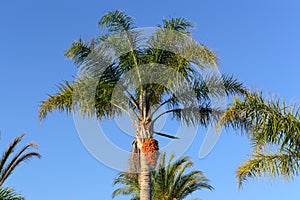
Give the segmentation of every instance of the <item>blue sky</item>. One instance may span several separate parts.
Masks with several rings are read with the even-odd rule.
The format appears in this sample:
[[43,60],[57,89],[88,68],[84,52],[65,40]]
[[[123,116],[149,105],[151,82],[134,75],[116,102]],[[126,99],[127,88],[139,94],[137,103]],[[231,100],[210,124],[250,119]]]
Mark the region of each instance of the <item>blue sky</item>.
[[[221,71],[233,74],[248,87],[265,91],[266,93],[278,95],[291,102],[299,102],[298,76],[300,72],[300,61],[299,57],[300,47],[300,3],[296,0],[279,1],[275,0],[263,0],[243,1],[233,0],[221,1],[213,0],[157,1],[101,1],[91,0],[81,1],[60,0],[44,1],[30,0],[24,1],[16,0],[14,1],[1,1],[0,6],[0,67],[1,71],[0,86],[1,97],[0,102],[0,128],[1,132],[0,151],[19,133],[26,132],[25,141],[34,141],[39,144],[43,158],[25,163],[19,167],[6,183],[25,195],[30,200],[82,200],[111,199],[112,181],[118,172],[103,165],[89,154],[82,144],[76,131],[72,116],[67,116],[61,113],[53,113],[41,124],[37,119],[39,102],[55,91],[58,84],[64,80],[71,80],[76,71],[71,62],[64,58],[64,52],[72,42],[80,37],[87,39],[99,33],[97,22],[104,13],[116,9],[121,9],[134,17],[138,27],[146,27],[158,25],[163,17],[185,17],[194,23],[193,35],[196,40],[204,43],[216,51],[221,59]],[[204,171],[215,188],[213,192],[201,191],[190,197],[199,197],[205,200],[226,199],[230,200],[271,199],[276,200],[288,198],[295,199],[299,197],[299,177],[289,183],[278,181],[271,183],[264,180],[251,180],[242,191],[238,191],[234,172],[239,163],[245,159],[250,152],[247,139],[230,130],[223,132],[217,145],[207,157],[201,160],[197,157],[204,130],[199,132],[193,144],[185,154],[194,158],[196,168]],[[120,200],[129,198],[119,197]],[[118,138],[118,134],[111,136]]]

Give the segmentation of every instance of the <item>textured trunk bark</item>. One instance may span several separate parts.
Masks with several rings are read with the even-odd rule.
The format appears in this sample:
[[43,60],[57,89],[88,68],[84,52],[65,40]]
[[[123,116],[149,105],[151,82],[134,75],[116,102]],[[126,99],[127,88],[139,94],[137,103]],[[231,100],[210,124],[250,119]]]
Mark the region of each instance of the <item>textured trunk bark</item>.
[[150,127],[149,119],[147,119],[149,105],[147,105],[147,92],[142,90],[140,96],[139,102],[140,110],[140,115],[141,117],[139,123],[139,127],[137,131],[138,142],[140,151],[140,156],[139,154],[140,160],[140,172],[139,176],[140,192],[140,200],[152,200],[152,193],[151,178],[150,167],[146,159],[145,155],[142,151],[142,146],[146,139],[152,136],[152,127]]
[[140,162],[141,168],[140,177],[140,200],[152,200],[151,177],[150,167],[146,160],[145,155],[145,154],[141,152],[140,155]]

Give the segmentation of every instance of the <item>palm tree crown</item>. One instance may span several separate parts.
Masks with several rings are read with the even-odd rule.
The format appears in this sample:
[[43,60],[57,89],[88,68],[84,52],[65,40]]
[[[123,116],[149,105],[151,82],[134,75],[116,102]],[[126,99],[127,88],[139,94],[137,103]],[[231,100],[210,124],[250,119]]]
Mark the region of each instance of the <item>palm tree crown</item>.
[[[133,143],[133,152],[140,156],[135,167],[138,171],[148,171],[149,167],[145,160],[149,158],[143,150],[150,148],[142,148],[146,141],[153,138],[154,134],[174,138],[174,136],[153,130],[154,124],[162,115],[170,114],[179,122],[189,125],[207,125],[220,114],[220,110],[212,106],[211,97],[227,96],[241,94],[245,91],[244,86],[231,76],[227,75],[218,76],[212,75],[207,77],[202,75],[200,70],[216,68],[218,64],[218,56],[204,45],[196,43],[192,38],[189,30],[193,25],[184,18],[165,19],[150,35],[145,36],[143,31],[135,28],[133,18],[121,11],[116,10],[108,13],[101,18],[98,24],[102,29],[104,33],[88,42],[84,42],[80,39],[74,42],[65,55],[70,58],[79,69],[79,75],[72,81],[60,85],[58,94],[51,95],[46,100],[41,102],[38,118],[42,119],[55,109],[66,113],[77,112],[88,117],[95,116],[99,119],[108,118],[118,115],[125,114],[129,116],[136,131],[136,136]],[[141,179],[141,194],[148,193],[140,199],[150,199],[151,195],[149,191],[150,173],[143,173]],[[161,107],[167,108],[165,112],[159,113]],[[158,150],[155,146],[151,151]],[[154,140],[153,144],[157,144]]]
[[[57,94],[51,95],[46,100],[41,102],[38,118],[42,119],[46,117],[48,113],[56,109],[68,113],[76,109],[90,116],[95,114],[100,119],[114,116],[122,111],[126,114],[130,114],[136,122],[151,118],[155,109],[151,110],[158,105],[170,108],[167,112],[174,115],[177,119],[189,124],[206,124],[213,110],[210,106],[210,95],[229,95],[242,94],[245,90],[242,84],[229,75],[218,77],[214,76],[207,80],[193,67],[197,66],[201,69],[217,65],[217,55],[203,45],[190,41],[188,28],[192,27],[191,23],[182,18],[163,20],[163,24],[144,44],[138,44],[141,39],[139,31],[134,29],[133,18],[120,11],[113,11],[102,17],[98,24],[108,32],[89,42],[84,42],[80,39],[72,44],[66,54],[80,70],[80,75],[71,82],[67,82],[61,85]],[[176,96],[174,87],[179,87],[183,85],[175,85],[182,76],[187,84],[191,86],[195,95],[190,97],[186,94],[181,95],[197,110],[185,109],[180,108],[181,99]],[[153,81],[162,77],[159,73],[165,72],[156,68],[159,65],[152,65],[153,63],[171,68],[168,72],[175,73],[168,76],[169,82],[164,85],[153,83],[144,84],[149,80]],[[74,90],[86,91],[90,87],[92,76],[97,78],[95,94],[91,95],[94,105],[89,105],[89,99],[86,93],[80,94]],[[111,98],[117,87],[123,91],[120,102]],[[138,77],[130,77],[125,74],[132,71],[137,70]],[[139,85],[133,90],[127,82],[139,84],[138,80],[144,85]],[[209,81],[216,83],[215,88],[209,88]],[[138,71],[140,66],[147,64],[143,71]],[[157,48],[162,47],[176,51],[172,52]],[[224,87],[217,88],[218,84],[223,84]],[[114,54],[114,60],[110,55],[113,50]]]

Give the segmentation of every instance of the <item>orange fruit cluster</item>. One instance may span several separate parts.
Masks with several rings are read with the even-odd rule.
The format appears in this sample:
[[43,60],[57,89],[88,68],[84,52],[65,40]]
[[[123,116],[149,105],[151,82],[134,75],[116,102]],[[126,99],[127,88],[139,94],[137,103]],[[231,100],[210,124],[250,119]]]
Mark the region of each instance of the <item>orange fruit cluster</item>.
[[159,150],[158,143],[158,141],[152,138],[147,138],[149,139],[146,139],[142,146],[142,152],[146,154],[149,153]]
[[142,147],[142,151],[145,155],[147,162],[154,167],[155,167],[158,159],[159,153],[158,141],[152,138],[148,138],[143,144]]

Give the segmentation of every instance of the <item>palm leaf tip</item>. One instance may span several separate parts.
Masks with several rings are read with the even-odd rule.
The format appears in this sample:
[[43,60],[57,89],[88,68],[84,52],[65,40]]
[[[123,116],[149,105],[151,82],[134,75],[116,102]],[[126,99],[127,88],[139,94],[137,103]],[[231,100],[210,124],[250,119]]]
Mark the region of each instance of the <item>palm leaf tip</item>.
[[6,187],[0,187],[0,199],[3,200],[24,200],[26,199],[14,190],[14,189]]
[[163,19],[163,26],[162,26],[164,29],[177,31],[181,33],[191,33],[187,30],[190,28],[193,28],[193,24],[191,22],[184,18],[178,17],[180,18]]
[[57,110],[62,112],[64,111],[68,114],[72,111],[73,103],[73,85],[71,85],[67,80],[65,83],[61,84],[58,88],[58,92],[54,95],[48,95],[49,97],[45,100],[40,102],[39,109],[39,113],[38,118],[40,121],[46,118],[49,113],[53,112],[53,110]]
[[299,174],[299,163],[298,165],[299,159],[298,160],[299,154],[289,150],[282,150],[277,153],[272,153],[254,152],[251,158],[242,163],[240,167],[237,169],[236,176],[238,179],[238,184],[239,188],[242,188],[244,182],[248,181],[249,178],[255,178],[262,177],[275,179],[279,177],[283,178],[284,180],[288,180],[295,177]]
[[[8,177],[12,174],[17,166],[24,161],[34,157],[41,158],[40,154],[34,151],[30,151],[30,147],[36,149],[37,147],[36,143],[31,142],[27,144],[24,146],[12,156],[15,151],[16,146],[20,143],[25,134],[20,134],[22,135],[17,136],[9,145],[6,150],[2,155],[2,157],[0,161],[0,187],[5,182]],[[8,158],[11,157],[11,156],[13,157],[10,159]]]
[[97,25],[103,29],[106,27],[110,32],[118,32],[127,31],[133,28],[133,21],[134,21],[132,17],[128,15],[123,11],[117,10],[109,12],[100,19]]
[[81,38],[78,40],[73,42],[68,50],[65,51],[65,57],[66,57],[72,60],[76,66],[79,66],[84,63],[85,60],[91,52],[94,46],[94,40],[88,43],[89,42],[83,42]]
[[245,86],[235,78],[234,79],[233,75],[226,74],[222,74],[221,78],[222,78],[226,95],[243,95],[247,94],[247,90]]

